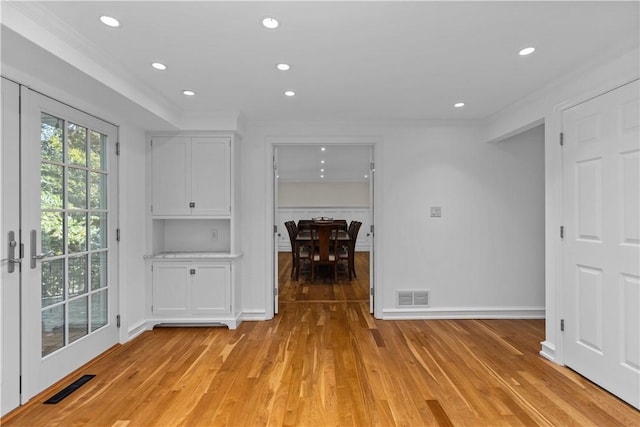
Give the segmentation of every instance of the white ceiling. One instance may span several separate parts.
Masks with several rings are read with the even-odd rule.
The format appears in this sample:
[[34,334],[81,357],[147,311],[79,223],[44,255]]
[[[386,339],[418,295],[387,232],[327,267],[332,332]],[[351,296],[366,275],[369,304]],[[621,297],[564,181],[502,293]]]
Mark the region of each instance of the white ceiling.
[[[2,27],[2,75],[10,77],[16,69],[28,74],[36,90],[38,81],[48,82],[47,93],[109,119],[113,111],[147,129],[209,129],[236,126],[240,117],[249,121],[334,121],[345,122],[447,120],[479,122],[559,78],[587,69],[622,51],[639,48],[639,1],[496,1],[280,1],[0,1]],[[318,157],[318,147],[286,146],[280,149],[280,174],[283,181],[319,181],[319,159],[327,158],[326,181],[364,181],[370,158],[367,147],[335,147]],[[108,28],[99,22],[100,15],[110,15],[122,22],[119,28]],[[282,25],[276,30],[267,30],[260,25],[264,17],[276,17]],[[532,45],[537,51],[528,57],[520,57],[517,51]],[[149,66],[154,61],[164,62],[169,68],[162,73]],[[291,65],[291,71],[279,72],[274,66],[282,61]],[[195,89],[196,97],[185,97],[180,90]],[[102,102],[87,105],[87,93]],[[288,99],[282,93],[293,89],[298,95]],[[455,109],[454,102],[466,102],[465,108]]]
[[[561,76],[589,66],[616,51],[638,47],[639,3],[635,1],[438,2],[432,1],[345,2],[311,1],[260,2],[232,1],[65,1],[17,2],[3,1],[2,24],[86,73],[142,109],[177,126],[195,118],[243,116],[250,121],[370,121],[445,119],[485,119]],[[19,43],[8,44],[2,38],[3,61],[22,61]],[[97,20],[104,13],[118,18],[122,25],[115,29],[104,26]],[[259,23],[266,16],[276,17],[282,24],[277,30],[265,30]],[[526,46],[536,46],[535,54],[520,58],[516,52]],[[152,61],[164,62],[169,68],[162,73],[149,67]],[[287,62],[293,68],[286,73],[275,70],[276,63]],[[180,93],[185,88],[196,90],[197,96],[188,98]],[[296,97],[285,98],[284,90],[296,90]],[[452,108],[458,100],[467,103],[463,109]]]

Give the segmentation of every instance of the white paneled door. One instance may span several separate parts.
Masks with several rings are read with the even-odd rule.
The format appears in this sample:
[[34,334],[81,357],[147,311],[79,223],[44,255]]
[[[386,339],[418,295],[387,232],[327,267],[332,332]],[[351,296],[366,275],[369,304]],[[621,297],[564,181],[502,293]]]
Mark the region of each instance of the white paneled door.
[[564,349],[565,364],[634,406],[640,409],[640,160],[639,85],[636,81],[564,111],[563,116],[564,145],[563,152],[563,178],[564,186],[563,219],[565,234],[563,245],[563,303],[565,316]]
[[23,87],[21,101],[21,179],[21,233],[25,251],[21,270],[22,290],[22,384],[23,402],[43,390],[117,343],[117,188],[116,127]]

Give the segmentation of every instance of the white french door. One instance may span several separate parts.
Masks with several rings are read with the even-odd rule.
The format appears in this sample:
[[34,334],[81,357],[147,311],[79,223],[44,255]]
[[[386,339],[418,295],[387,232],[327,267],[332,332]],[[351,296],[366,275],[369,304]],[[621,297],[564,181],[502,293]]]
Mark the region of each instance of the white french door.
[[116,239],[117,217],[117,166],[116,149],[117,127],[23,87],[21,119],[21,233],[24,252],[22,263],[22,350],[23,402],[52,384],[117,343],[117,246]]
[[636,81],[566,110],[563,114],[564,147],[563,152],[563,180],[564,184],[563,221],[565,229],[563,275],[565,325],[564,340],[564,358],[565,364],[634,406],[640,409],[640,158],[639,85]]

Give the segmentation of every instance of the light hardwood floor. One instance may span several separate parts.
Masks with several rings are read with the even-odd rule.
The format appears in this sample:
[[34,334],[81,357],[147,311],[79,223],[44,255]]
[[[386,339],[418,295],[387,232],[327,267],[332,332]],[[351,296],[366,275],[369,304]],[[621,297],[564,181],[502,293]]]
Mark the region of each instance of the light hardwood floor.
[[[551,363],[538,355],[544,332],[543,320],[444,320],[378,321],[369,314],[368,293],[368,253],[359,253],[357,262],[358,280],[342,280],[336,284],[291,282],[286,257],[282,258],[280,315],[268,322],[244,322],[234,331],[223,328],[169,328],[152,330],[127,344],[116,348],[33,400],[28,406],[4,418],[2,426],[226,426],[537,426],[640,426],[640,413],[570,370]],[[57,405],[42,405],[43,401],[82,374],[96,374],[95,378]]]

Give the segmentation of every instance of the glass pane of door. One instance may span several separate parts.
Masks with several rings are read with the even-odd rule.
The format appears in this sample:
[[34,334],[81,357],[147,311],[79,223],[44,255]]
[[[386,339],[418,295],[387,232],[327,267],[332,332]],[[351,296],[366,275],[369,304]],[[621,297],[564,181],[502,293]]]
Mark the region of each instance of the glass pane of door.
[[42,337],[41,356],[47,356],[96,331],[108,324],[108,288],[107,263],[109,250],[107,238],[108,214],[108,166],[106,150],[107,136],[97,131],[54,115],[43,112],[41,116],[40,139],[41,160],[40,164],[41,180],[40,215],[42,256],[41,279],[41,331]]

